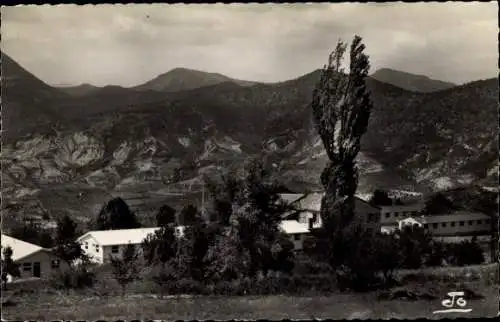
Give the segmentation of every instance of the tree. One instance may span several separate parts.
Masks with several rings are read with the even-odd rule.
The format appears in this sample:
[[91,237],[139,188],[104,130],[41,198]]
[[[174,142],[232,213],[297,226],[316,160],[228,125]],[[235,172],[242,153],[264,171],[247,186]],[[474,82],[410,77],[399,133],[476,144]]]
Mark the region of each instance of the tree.
[[128,206],[124,200],[118,197],[111,200],[104,205],[97,217],[94,227],[95,230],[103,230],[126,229],[130,229],[142,227],[134,213],[130,210]]
[[373,194],[369,202],[373,205],[378,206],[388,206],[392,205],[392,199],[391,199],[386,191],[381,189],[376,189],[373,193]]
[[179,225],[183,226],[187,226],[195,224],[196,222],[200,220],[200,215],[198,210],[198,208],[192,205],[188,205],[182,209],[179,215]]
[[203,279],[206,266],[205,258],[214,236],[212,236],[208,226],[203,221],[198,221],[191,225],[185,227],[183,235],[178,238],[178,245],[176,258],[177,262],[176,262],[180,276],[194,279],[199,281]]
[[120,285],[122,289],[122,295],[124,297],[127,285],[136,280],[140,278],[140,269],[138,259],[138,255],[135,249],[135,245],[127,245],[123,253],[121,258],[117,257],[111,256],[111,266],[114,277]]
[[54,254],[62,260],[67,263],[70,268],[76,260],[80,259],[84,259],[84,253],[80,244],[76,240],[78,236],[77,227],[76,223],[67,215],[66,215],[57,222],[57,226],[55,242],[55,246],[53,249]]
[[3,285],[3,290],[7,290],[7,283],[8,277],[9,275],[13,277],[20,277],[20,274],[19,265],[14,262],[12,258],[13,252],[11,246],[6,246],[8,247],[2,247],[2,255],[3,255],[1,263],[1,277]]
[[155,285],[157,287],[160,294],[160,299],[162,299],[166,289],[169,285],[169,284],[178,280],[178,276],[176,268],[174,261],[169,261],[165,263],[157,263],[153,265],[149,275],[149,278]]
[[207,189],[213,200],[213,212],[211,218],[211,222],[217,222],[223,226],[230,226],[230,219],[232,212],[232,206],[235,201],[236,197],[240,192],[242,188],[241,185],[241,181],[237,179],[236,173],[234,171],[230,171],[228,175],[221,174],[220,182],[216,182],[209,177],[205,177],[204,180]]
[[445,195],[441,193],[437,193],[428,200],[426,202],[425,211],[430,214],[445,214],[450,212],[456,209],[452,201],[448,199]]
[[377,262],[376,266],[382,273],[384,277],[386,283],[393,281],[393,274],[396,269],[401,265],[402,260],[402,256],[401,252],[399,248],[398,242],[394,235],[388,235],[380,233],[377,233],[374,239],[373,244],[375,245],[376,257]]
[[207,255],[207,260],[210,261],[209,270],[216,279],[230,279],[245,276],[254,277],[259,270],[265,273],[269,270],[273,269],[272,262],[273,255],[272,248],[279,236],[279,231],[278,227],[282,214],[288,210],[288,206],[280,198],[274,183],[269,183],[269,173],[261,159],[256,158],[247,162],[244,170],[245,174],[243,178],[232,184],[227,194],[227,200],[231,200],[231,212],[229,218],[229,225],[223,229],[223,235],[219,237]]
[[274,271],[278,271],[287,273],[291,273],[293,269],[295,264],[294,259],[295,259],[294,252],[294,245],[292,241],[290,241],[287,235],[280,233],[278,237],[274,242],[271,248],[271,256],[270,263],[267,264],[268,268]]
[[[315,124],[326,151],[329,161],[321,175],[321,182],[325,190],[325,194],[322,200],[320,212],[326,234],[331,239],[335,239],[334,234],[351,224],[354,214],[354,196],[358,183],[358,170],[354,160],[359,152],[362,135],[366,132],[372,104],[365,82],[370,67],[368,57],[363,52],[365,47],[360,36],[355,36],[350,48],[350,69],[349,74],[345,75],[341,63],[347,47],[342,41],[338,42],[336,48],[330,55],[328,65],[323,69],[320,80],[313,92],[312,107]],[[343,260],[332,253],[330,247],[328,256],[334,266],[341,264]]]
[[167,262],[176,256],[178,240],[176,236],[175,228],[170,226],[163,226],[153,234],[151,234],[143,241],[141,246],[143,250],[144,259],[147,265],[153,265]]
[[[432,253],[432,249],[433,243],[431,235],[426,232],[424,228],[418,227],[404,226],[401,231],[396,231],[396,237],[398,238],[399,246],[403,254],[402,265],[403,268],[414,269],[422,267],[423,264],[427,262],[429,257],[437,255]],[[436,261],[437,259],[433,257],[432,261]]]
[[31,222],[24,222],[22,223],[18,223],[13,226],[10,232],[10,235],[15,238],[31,243],[38,245],[45,248],[52,248],[54,244],[50,231],[41,228],[37,225]]
[[452,246],[452,256],[455,264],[460,266],[467,265],[471,265],[482,264],[485,260],[484,256],[483,251],[476,238],[475,237],[471,240],[465,240],[457,244]]
[[167,205],[163,205],[159,210],[157,214],[156,213],[156,218],[157,226],[161,227],[166,226],[170,224],[175,224],[176,219],[175,217],[176,213],[175,209]]

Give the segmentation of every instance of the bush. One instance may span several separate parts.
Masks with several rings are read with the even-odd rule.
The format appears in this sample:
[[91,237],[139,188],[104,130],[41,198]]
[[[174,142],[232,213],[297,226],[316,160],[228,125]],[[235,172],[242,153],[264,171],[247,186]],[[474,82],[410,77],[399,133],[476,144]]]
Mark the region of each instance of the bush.
[[176,295],[185,294],[203,294],[207,293],[206,290],[205,286],[201,284],[201,283],[190,278],[183,278],[181,279],[180,279],[174,283],[169,283],[169,285],[168,290],[170,294],[178,294]]
[[469,241],[467,240],[459,243],[450,247],[451,255],[452,260],[453,264],[461,266],[467,265],[482,264],[485,260],[483,251],[481,247],[476,240]]
[[227,295],[225,296],[233,295],[233,293],[237,293],[234,291],[237,289],[236,280],[231,281],[233,282],[225,281],[221,281],[208,287],[208,292],[214,295]]
[[95,274],[89,271],[84,267],[79,267],[72,269],[62,270],[51,275],[49,281],[51,286],[57,289],[81,289],[91,287],[95,284],[96,280]]
[[313,259],[307,258],[297,262],[294,269],[293,274],[301,276],[303,275],[326,274],[333,274],[333,270],[330,265],[324,262],[320,262]]
[[113,281],[108,278],[96,278],[95,282],[93,286],[93,290],[95,295],[100,297],[104,297],[114,295],[118,293],[119,291],[118,285],[117,285],[116,281]]

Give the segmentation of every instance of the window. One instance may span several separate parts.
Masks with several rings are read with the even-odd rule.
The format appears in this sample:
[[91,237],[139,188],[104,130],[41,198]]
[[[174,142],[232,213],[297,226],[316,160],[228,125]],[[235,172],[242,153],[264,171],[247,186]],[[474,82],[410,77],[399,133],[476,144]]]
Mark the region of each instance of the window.
[[99,245],[97,244],[95,244],[95,252],[99,252]]
[[481,225],[482,224],[482,220],[477,220],[477,224]]
[[23,271],[31,271],[31,263],[23,263]]
[[455,222],[452,222],[450,223],[451,227],[455,227]]
[[438,223],[433,223],[433,227],[434,229],[438,228]]
[[463,221],[461,221],[459,222],[460,226],[464,226],[465,222]]
[[111,253],[115,254],[119,252],[119,246],[117,245],[113,246],[111,248]]
[[428,224],[424,224],[424,228],[428,229],[426,228],[428,228]]
[[394,212],[394,216],[397,217],[399,216],[398,212]]
[[446,227],[447,225],[446,221],[445,223],[444,221],[441,225],[442,227]]
[[471,220],[468,221],[469,226],[472,226],[473,225],[473,221]]
[[86,250],[87,248],[88,250],[88,242],[85,242],[84,246]]
[[294,234],[294,240],[296,241],[300,240],[300,235],[298,234]]
[[489,224],[490,223],[490,219],[486,219],[485,222],[485,224]]
[[386,213],[385,216],[387,218],[391,217],[390,216],[390,213]]
[[51,263],[51,267],[52,269],[56,269],[59,268],[60,264],[60,261],[56,259],[57,260],[52,260]]

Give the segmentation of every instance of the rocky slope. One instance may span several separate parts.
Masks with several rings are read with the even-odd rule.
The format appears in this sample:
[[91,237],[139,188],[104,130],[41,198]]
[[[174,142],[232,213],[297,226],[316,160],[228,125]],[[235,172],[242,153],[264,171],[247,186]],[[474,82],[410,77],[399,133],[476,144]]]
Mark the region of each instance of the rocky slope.
[[[7,84],[3,110],[15,116],[3,120],[10,136],[3,138],[2,158],[4,214],[15,216],[23,213],[38,214],[46,213],[53,217],[68,213],[84,221],[95,215],[104,202],[115,196],[123,197],[133,210],[144,216],[151,214],[165,203],[178,207],[185,203],[200,203],[201,175],[219,173],[240,164],[251,155],[266,155],[275,177],[297,191],[318,189],[319,175],[326,161],[325,153],[313,126],[309,102],[319,71],[282,83],[244,86],[228,82],[177,92],[149,90],[139,91],[109,86],[88,95],[78,97],[69,95],[47,85],[10,60],[3,59],[2,68]],[[358,162],[361,172],[359,193],[366,193],[380,187],[414,193],[444,186],[443,182],[454,185],[485,179],[497,164],[497,138],[495,117],[498,92],[496,80],[480,81],[444,91],[426,94],[412,92],[368,78],[375,106]]]

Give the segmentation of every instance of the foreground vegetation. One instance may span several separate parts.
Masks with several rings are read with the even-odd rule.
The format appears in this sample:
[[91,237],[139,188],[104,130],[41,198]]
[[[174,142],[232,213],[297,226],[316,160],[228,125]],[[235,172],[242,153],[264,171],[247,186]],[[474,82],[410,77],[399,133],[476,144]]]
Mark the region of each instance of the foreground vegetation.
[[[58,291],[47,285],[19,285],[7,292],[2,309],[4,318],[10,320],[46,320],[53,319],[90,320],[103,319],[107,320],[154,319],[170,320],[211,319],[284,319],[288,318],[299,319],[326,318],[351,319],[355,318],[366,319],[404,318],[483,317],[495,316],[498,311],[498,267],[494,265],[483,265],[462,268],[430,269],[407,271],[403,270],[396,272],[396,276],[406,286],[360,294],[344,293],[333,291],[328,294],[312,291],[301,294],[264,295],[224,296],[198,296],[176,295],[160,298],[159,294],[150,291],[146,281],[138,281],[130,285],[128,295],[121,297],[119,284],[108,279],[108,284],[99,283],[91,290]],[[467,314],[449,314],[445,316],[435,315],[432,311],[441,309],[441,301],[450,290],[463,290],[468,292],[467,307],[472,308],[472,312]],[[411,293],[420,294],[415,298],[411,298]],[[100,279],[104,280],[107,275],[100,275]]]

